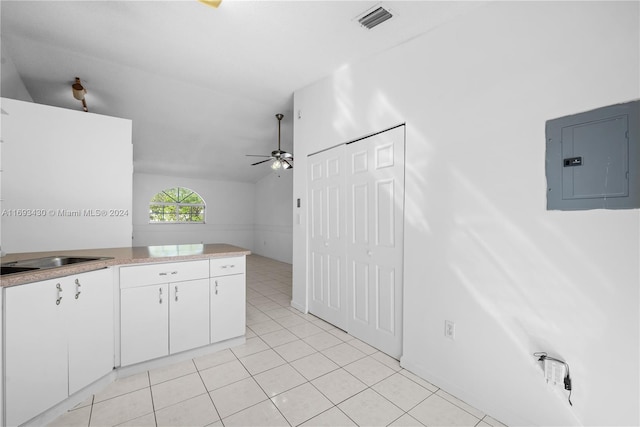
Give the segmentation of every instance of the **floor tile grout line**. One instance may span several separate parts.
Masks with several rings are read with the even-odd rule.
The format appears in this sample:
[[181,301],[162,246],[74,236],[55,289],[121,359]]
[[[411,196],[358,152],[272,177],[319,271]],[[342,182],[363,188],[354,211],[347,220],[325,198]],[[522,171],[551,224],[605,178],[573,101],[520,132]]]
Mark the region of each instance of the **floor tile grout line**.
[[[270,396],[262,386],[259,381],[255,378],[253,374],[250,374],[253,379],[265,394],[267,397],[267,399],[276,409],[287,423],[291,426],[291,424],[284,414],[282,412],[278,406],[272,400],[275,396]],[[290,389],[277,394],[276,395],[276,396],[290,390],[294,389],[295,388],[299,386],[295,386]],[[275,368],[271,368],[271,369],[275,369],[278,367],[273,367]]]
[[155,407],[155,403],[153,397],[153,391],[151,383],[150,373],[151,372],[147,371],[147,375],[149,384],[149,390],[151,398],[152,409],[155,423],[156,427],[157,427],[157,419]]
[[93,406],[95,398],[95,394],[93,394],[91,398],[91,402],[90,409],[89,418],[88,422],[87,427],[90,427],[91,423],[91,419],[93,414]]
[[[434,394],[462,410],[475,417],[475,418],[479,418],[481,420],[488,415],[483,412],[483,416],[484,417],[480,418],[476,415],[472,413],[468,410],[454,402],[442,396],[437,394],[437,392],[434,392]],[[445,393],[446,393],[466,405],[469,405],[465,402],[461,401],[454,396],[445,391],[440,388],[439,389],[438,391],[442,390],[441,391]]]
[[[208,389],[200,372],[200,370],[197,370],[198,375],[200,378],[204,386],[206,393],[208,396],[215,410],[219,420],[222,422],[222,418],[220,413],[214,401],[210,391]],[[194,364],[195,366],[195,361]],[[197,364],[196,367],[197,369]]]

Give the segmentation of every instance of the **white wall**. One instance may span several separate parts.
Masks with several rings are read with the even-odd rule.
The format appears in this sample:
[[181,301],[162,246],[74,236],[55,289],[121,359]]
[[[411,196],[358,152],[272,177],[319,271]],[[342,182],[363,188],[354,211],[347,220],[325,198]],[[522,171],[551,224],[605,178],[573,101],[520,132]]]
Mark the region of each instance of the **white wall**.
[[292,231],[293,217],[292,213],[293,199],[293,170],[285,170],[275,173],[271,173],[256,183],[256,198],[254,219],[255,229],[253,250],[257,254],[288,263],[292,263]]
[[[369,60],[347,66],[332,75],[295,93],[294,110],[302,112],[294,127],[295,160],[294,198],[303,198],[302,223],[293,227],[294,306],[306,308],[306,154],[406,121],[406,161],[404,325],[403,366],[509,425],[638,425],[640,393],[640,294],[640,214],[638,210],[547,211],[545,200],[545,120],[638,98],[640,67],[639,2],[494,2],[424,35]],[[545,351],[569,361],[573,382],[572,407],[568,403],[564,391],[548,388],[532,352]],[[453,342],[443,336],[445,318],[456,322],[456,338]]]
[[2,114],[2,251],[6,253],[127,246],[131,244],[132,153],[131,136],[131,121],[123,119],[3,98],[0,105],[7,114]]
[[[134,175],[133,229],[133,246],[193,243],[226,243],[252,250],[254,239],[253,219],[255,202],[255,185],[251,183],[217,181],[138,173]],[[149,224],[149,202],[155,194],[165,189],[178,186],[185,187],[197,192],[206,201],[206,215],[205,224]]]

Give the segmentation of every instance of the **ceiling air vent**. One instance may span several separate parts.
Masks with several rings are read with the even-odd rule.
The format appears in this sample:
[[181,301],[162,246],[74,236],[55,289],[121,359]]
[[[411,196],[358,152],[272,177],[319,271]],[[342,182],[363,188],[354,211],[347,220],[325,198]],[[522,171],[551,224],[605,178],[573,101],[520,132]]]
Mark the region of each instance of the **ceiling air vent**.
[[368,29],[370,29],[380,24],[389,19],[393,16],[390,12],[383,8],[380,7],[375,10],[359,19],[358,21],[360,24]]

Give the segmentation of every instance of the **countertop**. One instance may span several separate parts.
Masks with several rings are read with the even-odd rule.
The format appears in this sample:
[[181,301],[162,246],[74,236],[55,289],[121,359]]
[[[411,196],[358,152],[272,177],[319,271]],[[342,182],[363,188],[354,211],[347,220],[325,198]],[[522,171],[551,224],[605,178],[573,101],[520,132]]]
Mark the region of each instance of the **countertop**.
[[109,257],[110,259],[94,261],[46,269],[30,271],[8,275],[0,276],[0,287],[6,287],[77,274],[112,266],[145,263],[195,260],[221,257],[240,256],[252,254],[249,250],[226,244],[184,244],[180,245],[149,246],[56,251],[9,254],[0,258],[0,263],[5,263],[23,260],[55,256]]

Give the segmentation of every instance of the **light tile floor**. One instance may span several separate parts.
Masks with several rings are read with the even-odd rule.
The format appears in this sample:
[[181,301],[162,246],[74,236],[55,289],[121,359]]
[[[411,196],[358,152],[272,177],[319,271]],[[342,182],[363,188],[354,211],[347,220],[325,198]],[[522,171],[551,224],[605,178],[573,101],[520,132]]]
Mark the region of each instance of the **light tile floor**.
[[294,426],[502,426],[502,424],[401,367],[398,361],[312,315],[306,315],[290,307],[291,293],[291,265],[251,254],[247,259],[247,327],[245,344],[180,363],[117,380],[85,402],[54,421],[53,426]]

